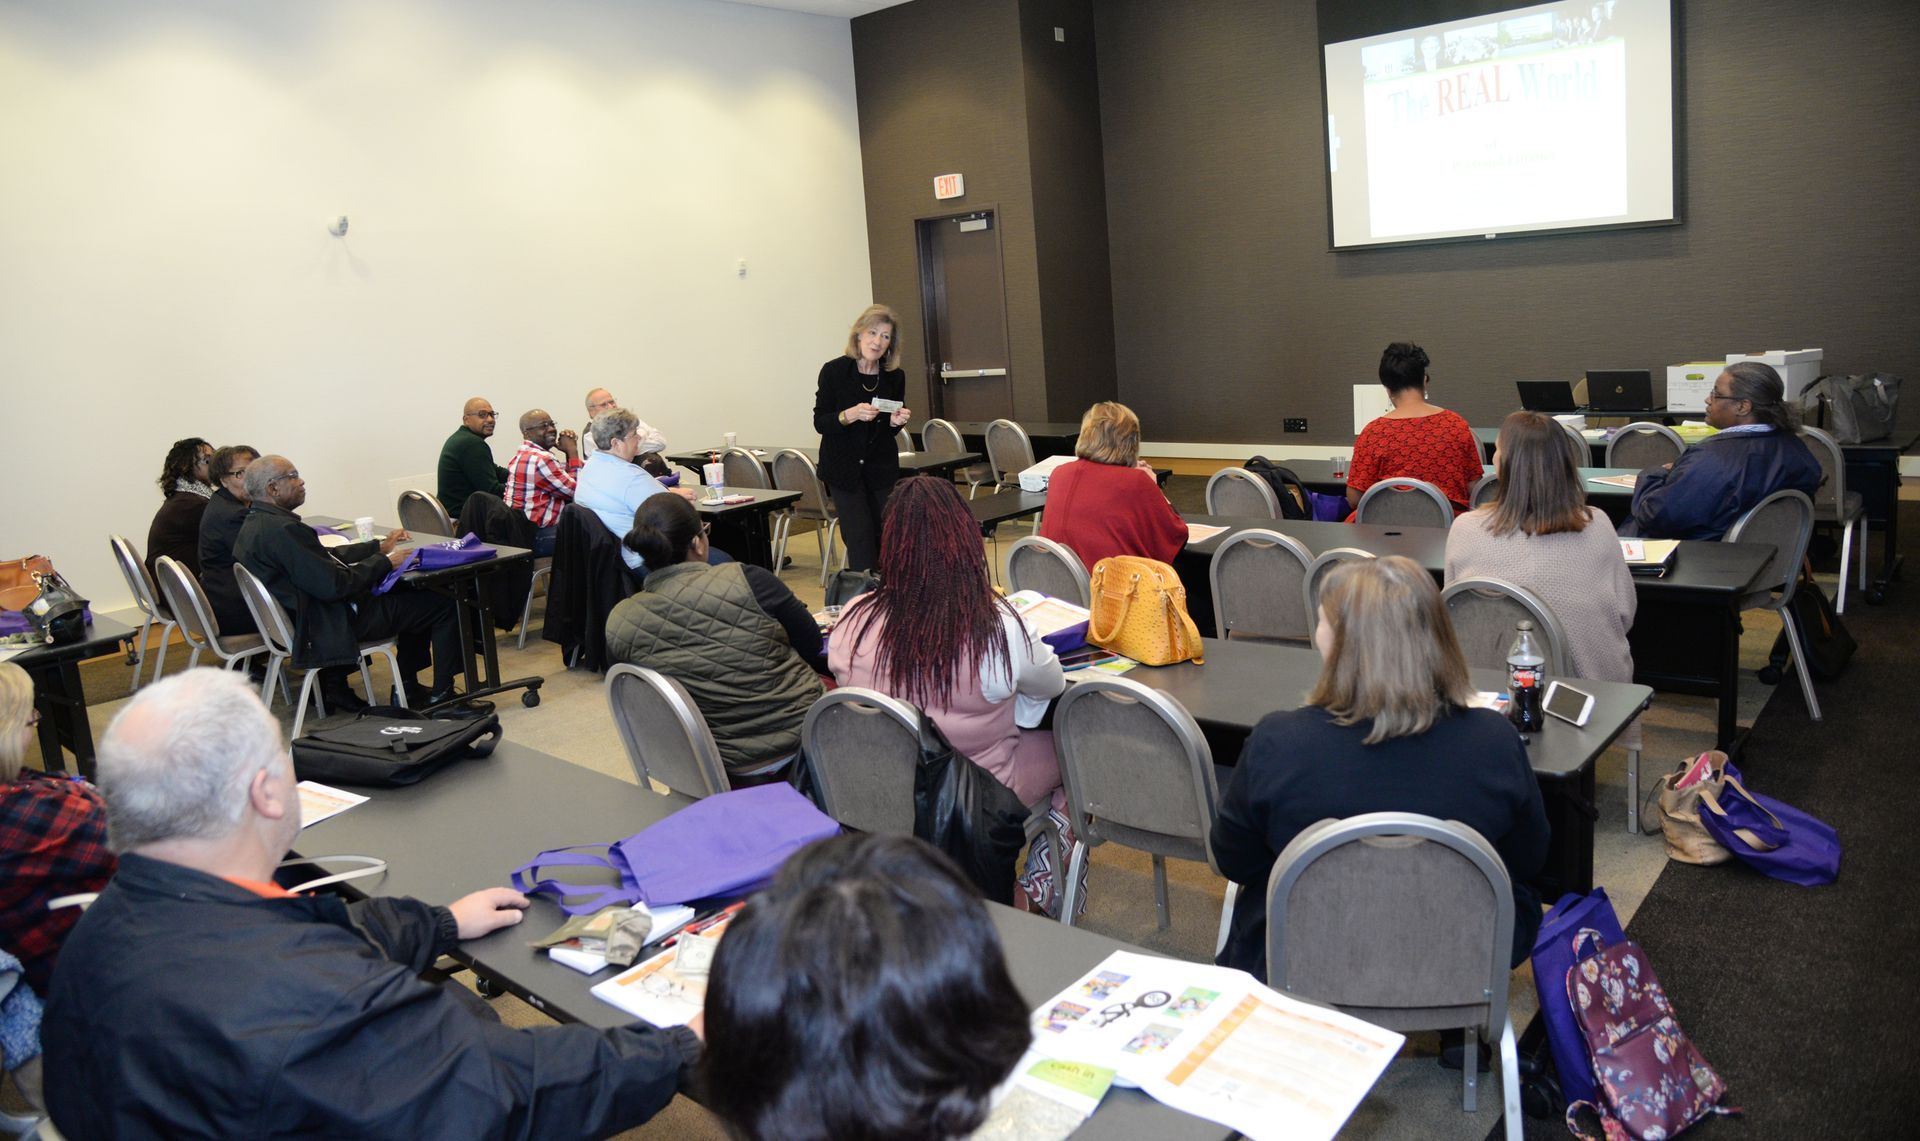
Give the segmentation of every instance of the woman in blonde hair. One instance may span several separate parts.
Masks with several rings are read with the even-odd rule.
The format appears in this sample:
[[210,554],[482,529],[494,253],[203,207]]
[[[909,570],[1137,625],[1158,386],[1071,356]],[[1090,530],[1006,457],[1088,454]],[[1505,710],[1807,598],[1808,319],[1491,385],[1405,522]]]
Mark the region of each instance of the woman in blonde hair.
[[58,948],[80,914],[75,907],[50,912],[46,903],[62,895],[100,891],[114,870],[115,860],[108,850],[104,802],[91,784],[21,769],[37,720],[31,678],[19,665],[0,662],[0,946],[22,961],[25,983],[44,997]]
[[875,401],[904,401],[904,371],[898,367],[899,350],[895,340],[897,321],[891,308],[876,303],[863,311],[850,328],[844,352],[823,365],[819,373],[813,422],[821,437],[817,472],[832,494],[846,548],[848,569],[870,569],[876,556],[886,500],[900,473],[895,432],[911,418],[911,410],[902,406],[886,412]]
[[1223,790],[1211,846],[1222,873],[1242,887],[1219,963],[1266,977],[1266,887],[1277,856],[1298,833],[1318,821],[1381,811],[1406,811],[1459,821],[1478,831],[1499,852],[1513,882],[1516,917],[1512,960],[1516,965],[1528,954],[1540,921],[1539,895],[1527,884],[1544,865],[1550,836],[1541,796],[1520,737],[1502,714],[1466,706],[1471,694],[1468,670],[1440,595],[1427,572],[1408,558],[1395,556],[1344,563],[1329,573],[1322,590],[1314,643],[1324,659],[1321,675],[1302,708],[1268,715],[1256,726]]
[[1152,466],[1139,458],[1141,427],[1136,414],[1118,402],[1101,402],[1085,413],[1075,449],[1076,461],[1058,467],[1051,475],[1039,534],[1070,547],[1089,570],[1109,555],[1141,556],[1170,563],[1187,542],[1187,525],[1159,488]]

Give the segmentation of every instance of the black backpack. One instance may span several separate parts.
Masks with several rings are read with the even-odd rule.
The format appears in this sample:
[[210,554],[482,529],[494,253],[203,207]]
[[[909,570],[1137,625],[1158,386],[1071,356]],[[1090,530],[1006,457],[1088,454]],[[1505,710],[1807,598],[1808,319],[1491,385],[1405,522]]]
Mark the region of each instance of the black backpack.
[[309,733],[292,742],[291,752],[297,778],[319,782],[391,787],[415,783],[450,761],[467,756],[482,757],[490,754],[502,735],[499,718],[494,714],[468,720],[436,718],[428,714],[390,706],[368,708],[351,722]]
[[1313,520],[1312,501],[1303,484],[1291,469],[1276,464],[1262,456],[1254,456],[1244,464],[1245,469],[1267,481],[1278,499],[1283,519]]

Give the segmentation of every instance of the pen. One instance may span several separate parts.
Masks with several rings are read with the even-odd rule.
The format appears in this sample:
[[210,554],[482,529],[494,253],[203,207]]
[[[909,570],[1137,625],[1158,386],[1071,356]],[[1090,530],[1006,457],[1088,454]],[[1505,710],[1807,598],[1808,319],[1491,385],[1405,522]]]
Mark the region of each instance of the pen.
[[696,917],[678,931],[661,941],[659,946],[663,949],[673,946],[681,935],[697,934],[714,926],[738,912],[742,908],[743,902],[736,902],[728,906]]

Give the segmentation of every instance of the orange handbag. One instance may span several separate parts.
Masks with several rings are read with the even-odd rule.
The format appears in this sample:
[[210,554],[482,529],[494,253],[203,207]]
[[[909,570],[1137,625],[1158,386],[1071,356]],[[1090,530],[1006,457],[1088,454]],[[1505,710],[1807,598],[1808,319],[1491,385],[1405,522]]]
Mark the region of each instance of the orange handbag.
[[41,593],[34,576],[54,573],[49,559],[38,554],[21,558],[10,559],[0,562],[0,609],[22,611]]
[[1132,556],[1114,556],[1100,560],[1091,572],[1091,615],[1089,621],[1089,642],[1150,667],[1188,661],[1203,662],[1200,634],[1187,611],[1185,589],[1171,566],[1157,560]]

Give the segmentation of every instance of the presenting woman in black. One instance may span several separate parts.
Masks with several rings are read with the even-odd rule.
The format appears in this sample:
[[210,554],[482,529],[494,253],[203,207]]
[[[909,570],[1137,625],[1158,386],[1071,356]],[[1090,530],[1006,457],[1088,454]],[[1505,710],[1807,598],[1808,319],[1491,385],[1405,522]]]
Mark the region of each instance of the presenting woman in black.
[[886,305],[869,306],[852,325],[844,354],[824,364],[819,373],[813,423],[821,436],[818,473],[832,494],[847,552],[848,569],[869,570],[877,556],[879,530],[887,497],[900,473],[895,431],[907,422],[912,412],[904,406],[885,411],[875,403],[883,400],[898,406],[904,397],[904,372],[897,366],[896,317]]

